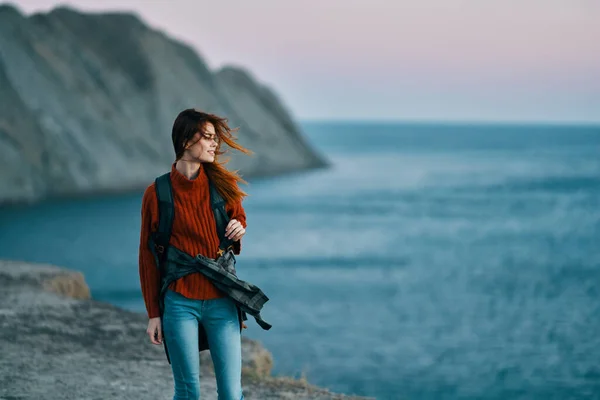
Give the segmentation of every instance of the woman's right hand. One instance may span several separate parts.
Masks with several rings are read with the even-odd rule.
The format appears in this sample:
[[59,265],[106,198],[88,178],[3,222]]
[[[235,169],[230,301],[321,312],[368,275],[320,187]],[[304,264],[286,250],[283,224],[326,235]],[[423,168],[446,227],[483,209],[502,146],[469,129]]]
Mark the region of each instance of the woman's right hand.
[[162,338],[161,319],[159,316],[154,318],[150,318],[148,323],[147,334],[149,335],[151,343],[158,345],[162,344],[163,336]]

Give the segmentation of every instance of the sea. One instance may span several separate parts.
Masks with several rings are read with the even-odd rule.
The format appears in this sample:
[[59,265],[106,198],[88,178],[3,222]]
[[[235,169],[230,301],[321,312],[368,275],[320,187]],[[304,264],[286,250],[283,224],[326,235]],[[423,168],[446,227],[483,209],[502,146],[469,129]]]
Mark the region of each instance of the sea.
[[[600,399],[600,126],[551,124],[307,121],[300,124],[308,142],[330,163],[328,167],[271,178],[250,180],[244,204],[248,225],[237,264],[239,277],[257,285],[270,297],[261,314],[274,327],[264,332],[250,316],[243,334],[262,343],[274,356],[273,376],[305,377],[308,382],[339,392],[385,399],[435,400],[440,399]],[[145,312],[138,276],[138,252],[142,192],[74,199],[55,199],[34,205],[0,208],[0,257],[53,264],[83,272],[93,298],[135,311]]]

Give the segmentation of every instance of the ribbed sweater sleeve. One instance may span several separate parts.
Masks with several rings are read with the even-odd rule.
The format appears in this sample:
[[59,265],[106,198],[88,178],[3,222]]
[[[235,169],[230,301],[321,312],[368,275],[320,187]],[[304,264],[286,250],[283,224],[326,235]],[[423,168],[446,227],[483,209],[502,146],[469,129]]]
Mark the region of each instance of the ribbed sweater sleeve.
[[158,206],[155,191],[154,182],[145,191],[142,199],[140,240],[139,249],[139,272],[141,288],[147,312],[149,318],[160,317],[159,299],[160,289],[160,275],[153,255],[148,246],[148,240],[151,232],[157,230],[158,224]]

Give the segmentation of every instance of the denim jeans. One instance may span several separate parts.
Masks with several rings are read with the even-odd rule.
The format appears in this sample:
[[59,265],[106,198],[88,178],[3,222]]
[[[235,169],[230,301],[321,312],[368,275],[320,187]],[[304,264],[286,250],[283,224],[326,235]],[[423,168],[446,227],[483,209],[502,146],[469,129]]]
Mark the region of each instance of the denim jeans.
[[200,383],[199,376],[200,372],[198,338],[198,323],[202,324],[205,330],[215,371],[217,386],[218,400],[244,400],[241,384],[241,336],[236,305],[230,298],[226,297],[204,300],[191,299],[169,289],[164,296],[163,331],[171,362],[175,386],[175,392],[173,400],[200,400]]

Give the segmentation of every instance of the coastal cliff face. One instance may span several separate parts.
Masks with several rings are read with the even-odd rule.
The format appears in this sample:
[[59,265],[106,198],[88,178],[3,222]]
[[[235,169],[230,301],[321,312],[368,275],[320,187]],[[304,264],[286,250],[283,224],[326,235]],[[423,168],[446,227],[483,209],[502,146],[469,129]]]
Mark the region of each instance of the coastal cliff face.
[[246,69],[230,66],[212,72],[191,47],[147,26],[136,15],[124,13],[82,13],[66,7],[59,7],[47,13],[26,16],[13,6],[0,4],[0,203],[38,200],[46,197],[144,188],[158,175],[167,171],[174,159],[170,131],[174,118],[184,108],[197,108],[227,117],[231,127],[239,127],[239,143],[253,151],[253,156],[231,154],[230,168],[239,171],[245,178],[276,174],[327,165],[325,161],[304,140],[301,131],[282,102],[272,90],[260,83]]
[[[0,399],[79,399],[167,399],[173,396],[172,373],[162,346],[151,345],[146,334],[148,320],[145,314],[132,312],[91,299],[91,293],[81,273],[49,265],[0,260],[0,352]],[[273,361],[270,353],[258,342],[242,337],[243,387],[245,399],[307,399],[324,400],[366,399],[336,394],[309,384],[304,380],[270,376]],[[201,353],[201,390],[203,399],[217,400],[216,383],[213,364],[208,350]]]

